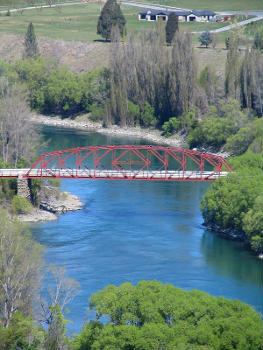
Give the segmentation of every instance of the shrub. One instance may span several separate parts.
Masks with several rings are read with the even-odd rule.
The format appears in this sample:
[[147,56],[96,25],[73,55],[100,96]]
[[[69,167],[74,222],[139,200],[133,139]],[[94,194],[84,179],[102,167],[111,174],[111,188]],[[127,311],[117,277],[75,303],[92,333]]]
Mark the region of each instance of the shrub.
[[28,213],[32,210],[32,206],[31,203],[28,202],[26,198],[15,195],[12,200],[11,207],[11,211],[16,214],[24,214]]
[[105,111],[104,107],[103,105],[93,104],[92,103],[90,110],[91,108],[91,114],[90,119],[95,122],[99,121],[104,119]]
[[143,124],[143,126],[148,127],[153,126],[155,125],[157,120],[156,119],[154,115],[154,107],[152,106],[147,102],[146,101],[144,108],[144,109],[141,115],[141,119]]
[[179,130],[181,126],[181,122],[176,117],[172,117],[166,122],[162,125],[162,130],[164,131],[164,135],[167,137],[171,136],[173,132]]
[[204,31],[206,32],[202,32],[198,39],[200,41],[201,45],[202,46],[206,46],[206,49],[210,43],[212,43],[213,40],[209,31]]
[[60,188],[61,186],[61,180],[57,178],[50,178],[48,181],[50,185],[51,186]]

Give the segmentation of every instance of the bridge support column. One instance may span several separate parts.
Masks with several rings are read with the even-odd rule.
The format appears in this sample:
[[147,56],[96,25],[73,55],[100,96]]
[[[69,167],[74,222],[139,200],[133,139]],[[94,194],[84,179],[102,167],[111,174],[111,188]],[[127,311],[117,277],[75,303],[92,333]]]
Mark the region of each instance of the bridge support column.
[[26,179],[21,177],[18,177],[17,180],[17,195],[25,198],[30,202],[31,202],[31,198],[30,183],[29,184],[30,179]]

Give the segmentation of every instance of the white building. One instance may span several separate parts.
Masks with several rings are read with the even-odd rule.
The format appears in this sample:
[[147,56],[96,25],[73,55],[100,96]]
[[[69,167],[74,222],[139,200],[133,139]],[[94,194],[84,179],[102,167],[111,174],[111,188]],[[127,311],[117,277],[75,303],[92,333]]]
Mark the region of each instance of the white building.
[[147,10],[140,12],[138,16],[139,20],[154,21],[160,20],[165,21],[167,21],[169,16],[172,12],[177,16],[178,16],[178,21],[181,22],[194,22],[192,21],[201,22],[206,22],[210,21],[215,18],[216,14],[215,12],[207,10],[203,10],[199,11],[198,10],[186,11],[173,11],[154,10],[150,9],[152,10]]

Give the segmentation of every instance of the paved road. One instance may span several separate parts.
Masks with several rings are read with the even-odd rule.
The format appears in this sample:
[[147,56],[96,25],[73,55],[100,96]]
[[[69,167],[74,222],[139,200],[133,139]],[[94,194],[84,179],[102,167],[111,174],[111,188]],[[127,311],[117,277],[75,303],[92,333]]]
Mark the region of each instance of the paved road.
[[[71,3],[66,3],[50,5],[46,5],[36,6],[26,7],[14,9],[9,9],[10,13],[21,12],[21,11],[32,10],[46,8],[51,8],[59,6],[65,6],[76,5],[83,4],[83,2],[73,2]],[[1,9],[0,14],[6,14],[7,12],[7,10],[2,10]]]
[[[263,19],[263,15],[259,15],[256,17],[251,18],[247,20],[246,20],[233,24],[222,27],[214,30],[210,30],[210,33],[218,33],[227,31],[232,29],[236,27],[240,27],[253,22],[256,22]],[[191,32],[194,33],[201,33],[200,31],[198,32]]]

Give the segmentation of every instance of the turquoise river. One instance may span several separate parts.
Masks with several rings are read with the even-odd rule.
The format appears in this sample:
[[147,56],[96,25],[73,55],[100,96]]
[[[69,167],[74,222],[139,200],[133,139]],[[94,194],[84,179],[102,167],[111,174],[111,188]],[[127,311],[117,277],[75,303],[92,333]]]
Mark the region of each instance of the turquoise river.
[[[205,229],[199,207],[203,195],[210,185],[206,183],[176,182],[119,181],[93,180],[62,180],[62,189],[78,195],[84,204],[83,210],[62,214],[57,221],[35,224],[31,225],[34,236],[45,248],[45,263],[66,267],[67,274],[77,280],[81,286],[80,294],[69,304],[70,313],[65,316],[73,322],[67,325],[70,333],[79,332],[84,322],[94,316],[88,312],[88,299],[91,294],[110,284],[118,285],[126,281],[136,283],[141,280],[158,280],[164,283],[170,283],[186,290],[199,289],[215,296],[222,296],[233,299],[238,299],[251,305],[263,314],[263,263],[239,243],[227,240]],[[46,150],[55,150],[81,146],[115,144],[148,144],[143,140],[128,138],[120,138],[93,133],[83,133],[70,130],[57,129],[45,127],[42,131],[46,140],[50,139]]]

